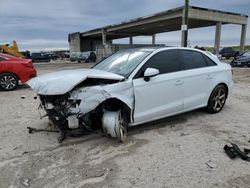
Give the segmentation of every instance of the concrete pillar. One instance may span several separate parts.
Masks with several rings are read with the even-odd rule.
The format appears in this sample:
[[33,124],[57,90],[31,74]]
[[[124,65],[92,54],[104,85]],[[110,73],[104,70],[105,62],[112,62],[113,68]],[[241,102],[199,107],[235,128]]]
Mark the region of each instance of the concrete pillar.
[[129,44],[132,45],[133,45],[133,37],[131,35],[129,38]]
[[240,46],[240,52],[239,50],[240,53],[244,52],[245,45],[246,35],[247,26],[245,23],[243,26],[242,24],[241,31]]
[[188,1],[185,1],[185,7],[182,13],[182,18],[181,33],[181,46],[183,47],[187,47],[188,35],[188,13],[189,15],[188,11],[189,7],[188,6]]
[[221,22],[217,22],[219,23],[216,23],[215,35],[214,50],[215,54],[218,55],[219,53],[220,44],[221,32]]
[[153,34],[152,37],[152,45],[155,45],[155,36],[157,35]]
[[106,43],[106,29],[104,27],[102,30],[102,43],[105,47]]
[[183,9],[182,18],[181,33],[181,47],[184,47],[185,45],[185,39],[187,36],[187,28],[188,30],[187,26],[188,28],[186,21],[185,17],[186,18],[185,12]]

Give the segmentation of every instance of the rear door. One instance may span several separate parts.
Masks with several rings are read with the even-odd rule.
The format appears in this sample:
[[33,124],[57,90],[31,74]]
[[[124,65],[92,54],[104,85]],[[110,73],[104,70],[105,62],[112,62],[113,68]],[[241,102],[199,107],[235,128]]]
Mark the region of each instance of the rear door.
[[211,87],[213,78],[214,76],[214,68],[213,68],[216,64],[211,60],[207,60],[205,55],[200,52],[191,50],[182,50],[180,51],[181,55],[183,64],[184,64],[185,70],[183,75],[185,75],[183,79],[184,81],[184,111],[187,111],[204,106],[206,106],[207,102],[207,100],[210,94],[209,91]]
[[[178,50],[166,50],[157,53],[150,58],[142,67],[137,73],[133,79],[134,93],[135,98],[134,121],[135,124],[141,123],[154,120],[171,115],[178,113],[182,111],[183,103],[183,81],[179,78],[181,75],[181,71],[183,68],[180,61],[179,54]],[[154,68],[159,70],[160,74],[154,77],[151,77],[149,81],[145,81],[143,77],[144,71],[148,68]]]

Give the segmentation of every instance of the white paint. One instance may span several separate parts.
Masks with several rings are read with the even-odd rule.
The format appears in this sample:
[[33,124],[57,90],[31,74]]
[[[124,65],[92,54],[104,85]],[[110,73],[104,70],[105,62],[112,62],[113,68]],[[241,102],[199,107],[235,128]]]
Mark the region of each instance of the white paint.
[[70,70],[60,71],[39,76],[28,81],[27,84],[34,90],[39,94],[44,95],[61,95],[66,93],[73,89],[74,87],[83,81],[88,78],[100,78],[116,80],[120,80],[124,79],[124,77],[116,74],[100,70],[94,69],[77,69],[75,70]]
[[[131,119],[130,126],[166,117],[206,106],[210,95],[215,86],[220,83],[224,83],[228,86],[230,94],[233,83],[232,79],[231,66],[225,63],[220,62],[216,56],[206,52],[195,49],[176,47],[157,48],[146,58],[139,65],[126,80],[121,76],[111,73],[93,69],[84,69],[68,71],[63,71],[42,76],[31,80],[28,84],[39,94],[54,95],[59,94],[63,94],[70,91],[70,99],[75,100],[81,100],[79,106],[69,108],[70,112],[85,114],[95,109],[99,104],[108,99],[112,98],[116,98],[124,102],[131,110]],[[168,50],[171,49],[183,49],[197,51],[211,58],[218,66],[207,67],[189,70],[184,70],[176,72],[156,75],[156,70],[149,69],[150,76],[153,71],[154,77],[150,77],[150,81],[146,81],[142,78],[133,79],[136,74],[140,69],[152,56],[161,51]],[[117,80],[124,80],[117,83],[95,86],[83,87],[72,90],[79,83],[87,78],[101,78]]]

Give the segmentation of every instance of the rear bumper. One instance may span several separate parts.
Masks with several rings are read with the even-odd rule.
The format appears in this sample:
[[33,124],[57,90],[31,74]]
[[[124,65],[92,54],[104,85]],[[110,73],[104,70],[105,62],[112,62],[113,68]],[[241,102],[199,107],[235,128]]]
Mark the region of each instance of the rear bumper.
[[26,82],[32,78],[36,77],[37,76],[37,72],[35,68],[26,68],[22,75],[22,77],[20,79],[21,83],[25,83]]

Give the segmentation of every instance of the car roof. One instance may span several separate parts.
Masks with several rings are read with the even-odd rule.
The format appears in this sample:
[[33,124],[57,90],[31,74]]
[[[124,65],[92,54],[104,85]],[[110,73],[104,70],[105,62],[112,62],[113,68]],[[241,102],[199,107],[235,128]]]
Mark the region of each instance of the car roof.
[[150,47],[144,47],[134,48],[119,50],[122,51],[152,51],[150,52],[158,51],[169,50],[174,49],[178,49],[189,50],[203,52],[203,53],[206,52],[195,48],[183,47],[161,47],[163,46],[159,47],[152,47],[148,46]]

